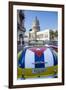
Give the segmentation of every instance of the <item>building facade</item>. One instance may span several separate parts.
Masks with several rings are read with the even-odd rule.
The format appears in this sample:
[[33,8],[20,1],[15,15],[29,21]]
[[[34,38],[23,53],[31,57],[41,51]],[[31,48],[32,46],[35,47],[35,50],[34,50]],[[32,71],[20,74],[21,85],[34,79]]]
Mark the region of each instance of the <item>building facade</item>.
[[44,41],[46,40],[51,41],[49,40],[54,41],[54,40],[57,41],[58,39],[58,34],[57,30],[49,30],[51,29],[40,30],[40,26],[39,21],[37,18],[37,16],[33,22],[32,27],[32,29],[29,33],[29,38],[30,42],[32,40],[44,40]]
[[33,19],[32,27],[32,31],[29,32],[29,38],[30,42],[32,40],[37,40],[37,32],[41,31],[40,30],[40,26],[39,21],[36,16],[34,20]]
[[23,46],[24,42],[24,34],[26,30],[24,26],[24,22],[25,16],[24,15],[24,11],[20,10],[17,10],[17,45],[19,46]]
[[37,40],[45,40],[43,41],[47,40],[50,40],[50,31],[51,30],[47,29],[39,32],[37,32]]

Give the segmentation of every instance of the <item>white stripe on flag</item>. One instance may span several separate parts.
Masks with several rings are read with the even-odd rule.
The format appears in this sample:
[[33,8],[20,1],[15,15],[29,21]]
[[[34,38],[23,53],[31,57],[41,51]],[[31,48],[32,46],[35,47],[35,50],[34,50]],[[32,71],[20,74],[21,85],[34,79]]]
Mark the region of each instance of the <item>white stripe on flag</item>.
[[45,62],[45,67],[48,67],[53,66],[54,62],[52,53],[50,49],[49,48],[45,51],[44,52],[44,57],[46,64]]
[[35,57],[34,52],[31,51],[27,49],[25,55],[25,68],[35,68],[35,65],[32,63],[35,63],[35,59],[34,55]]

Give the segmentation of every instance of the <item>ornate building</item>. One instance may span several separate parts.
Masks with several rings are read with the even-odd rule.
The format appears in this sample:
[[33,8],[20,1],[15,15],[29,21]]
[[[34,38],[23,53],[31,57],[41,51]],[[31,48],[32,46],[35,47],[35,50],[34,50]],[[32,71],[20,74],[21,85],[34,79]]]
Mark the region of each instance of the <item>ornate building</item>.
[[24,11],[22,10],[17,10],[17,42],[18,46],[23,46],[24,42],[24,34],[26,30],[24,26],[24,18],[25,20]]
[[58,39],[58,34],[57,36],[58,32],[58,31],[54,29],[54,30],[49,29],[41,30],[40,31],[40,26],[39,21],[36,16],[35,19],[32,24],[32,28],[29,32],[29,41],[36,40],[50,41],[57,41]]
[[38,21],[37,17],[38,16],[36,16],[32,24],[32,29],[29,33],[29,40],[37,40],[37,32],[40,31],[39,19]]

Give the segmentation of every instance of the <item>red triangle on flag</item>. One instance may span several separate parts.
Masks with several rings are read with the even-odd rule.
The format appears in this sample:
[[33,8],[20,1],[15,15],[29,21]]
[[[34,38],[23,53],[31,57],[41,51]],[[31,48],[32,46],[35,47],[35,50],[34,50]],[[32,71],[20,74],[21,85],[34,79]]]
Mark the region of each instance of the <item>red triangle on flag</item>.
[[28,50],[30,50],[36,54],[36,55],[40,57],[46,49],[47,48],[31,48]]

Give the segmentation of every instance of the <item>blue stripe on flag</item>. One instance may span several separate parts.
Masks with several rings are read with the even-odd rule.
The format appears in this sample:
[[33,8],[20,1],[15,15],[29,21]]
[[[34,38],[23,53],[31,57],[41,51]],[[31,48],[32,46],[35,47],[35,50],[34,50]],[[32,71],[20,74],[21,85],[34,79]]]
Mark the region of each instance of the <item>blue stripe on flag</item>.
[[18,61],[18,66],[22,68],[25,68],[25,57],[26,49],[28,48],[24,49],[19,60]]
[[58,58],[56,54],[56,53],[51,50],[53,56],[54,64],[55,65],[59,64],[58,63]]
[[40,57],[35,54],[35,68],[44,68],[45,66],[45,64],[40,62],[44,62],[44,52]]
[[54,65],[57,65],[58,63],[58,59],[56,54],[53,55],[54,59]]

